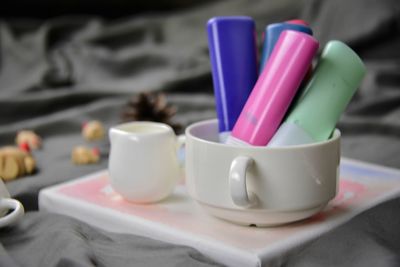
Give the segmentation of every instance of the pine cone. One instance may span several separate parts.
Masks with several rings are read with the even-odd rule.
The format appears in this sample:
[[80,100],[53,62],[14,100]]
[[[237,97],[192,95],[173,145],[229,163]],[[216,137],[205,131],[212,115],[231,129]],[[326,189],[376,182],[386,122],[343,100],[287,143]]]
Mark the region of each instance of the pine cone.
[[164,94],[160,93],[143,92],[137,94],[132,97],[124,107],[122,111],[121,118],[123,122],[136,121],[148,121],[161,122],[169,125],[174,129],[175,133],[179,133],[183,127],[180,124],[172,122],[171,119],[177,112],[177,108],[168,104],[167,100]]

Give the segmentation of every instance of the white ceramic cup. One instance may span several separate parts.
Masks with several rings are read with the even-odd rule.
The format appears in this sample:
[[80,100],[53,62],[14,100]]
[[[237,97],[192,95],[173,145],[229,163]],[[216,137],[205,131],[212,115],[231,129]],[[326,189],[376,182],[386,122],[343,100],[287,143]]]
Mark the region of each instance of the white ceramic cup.
[[[17,200],[10,198],[10,195],[5,186],[5,185],[1,179],[0,180],[0,228],[3,227],[8,226],[14,223],[23,216],[24,212],[24,209],[22,204]],[[8,212],[11,210],[10,214]]]
[[124,198],[129,201],[137,203],[150,203],[159,201],[167,197],[172,191],[181,175],[181,170],[177,156],[177,151],[183,141],[182,138],[177,138],[174,133],[171,127],[162,123],[137,121],[123,124],[110,128],[109,133],[111,148],[108,167],[112,188]]
[[208,211],[213,215],[238,224],[264,226],[276,225],[304,219],[320,211],[336,194],[339,174],[340,154],[340,133],[337,129],[330,140],[313,144],[276,148],[249,146],[237,146],[218,143],[218,131],[217,120],[209,120],[193,124],[186,129],[186,183],[190,195]]

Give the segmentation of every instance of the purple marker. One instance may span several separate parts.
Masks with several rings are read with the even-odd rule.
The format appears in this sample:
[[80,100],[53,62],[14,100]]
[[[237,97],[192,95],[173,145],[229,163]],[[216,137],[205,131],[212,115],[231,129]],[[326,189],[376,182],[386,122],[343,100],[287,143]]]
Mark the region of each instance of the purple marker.
[[266,65],[248,99],[227,141],[228,144],[265,146],[273,136],[280,124],[308,69],[311,62],[319,47],[318,41],[311,36],[307,34],[300,32],[288,30],[283,32],[280,36],[271,56]]
[[229,17],[219,17],[211,18],[207,24],[208,41],[211,63],[216,106],[219,125],[220,141],[224,142],[235,124],[245,103],[258,77],[257,66],[256,34],[254,21],[250,17],[240,16],[231,16]]

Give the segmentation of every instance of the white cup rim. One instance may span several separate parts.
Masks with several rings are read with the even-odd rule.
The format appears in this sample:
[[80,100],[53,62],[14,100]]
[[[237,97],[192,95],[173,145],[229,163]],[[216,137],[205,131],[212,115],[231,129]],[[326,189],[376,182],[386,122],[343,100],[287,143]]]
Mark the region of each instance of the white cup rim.
[[[255,146],[240,146],[241,149],[256,150],[265,150],[278,151],[295,150],[309,148],[313,148],[330,144],[336,142],[341,137],[341,133],[339,129],[335,128],[335,131],[330,139],[309,144],[304,144],[288,146],[277,147]],[[208,119],[210,120],[205,120],[194,123],[187,127],[185,131],[185,135],[190,137],[198,142],[210,145],[223,147],[228,148],[239,148],[235,145],[219,143],[200,138],[194,135],[191,131],[195,128],[208,124],[217,123],[218,119]]]
[[[114,131],[119,133],[120,134],[124,134],[132,136],[138,136],[142,137],[149,136],[157,136],[165,134],[169,134],[174,132],[172,128],[168,125],[164,123],[159,122],[147,121],[131,121],[133,122],[128,122],[116,125],[111,127],[109,131]],[[132,126],[130,125],[141,126],[157,127],[156,128],[160,129],[156,131],[148,131],[142,132],[128,131],[121,128]]]

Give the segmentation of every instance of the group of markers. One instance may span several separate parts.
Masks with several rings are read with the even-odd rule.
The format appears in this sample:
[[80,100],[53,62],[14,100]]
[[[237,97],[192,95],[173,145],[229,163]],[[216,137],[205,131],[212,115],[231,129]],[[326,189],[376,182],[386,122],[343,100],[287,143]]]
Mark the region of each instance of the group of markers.
[[207,24],[207,29],[215,97],[219,124],[220,141],[229,144],[276,147],[313,143],[329,139],[341,114],[345,109],[361,82],[366,72],[363,62],[351,48],[339,41],[331,41],[327,43],[318,59],[316,67],[312,69],[312,61],[318,51],[319,43],[312,35],[312,31],[306,22],[299,20],[293,20],[281,23],[270,24],[265,28],[263,47],[260,64],[258,68],[255,21],[251,18],[242,16],[212,17]]

